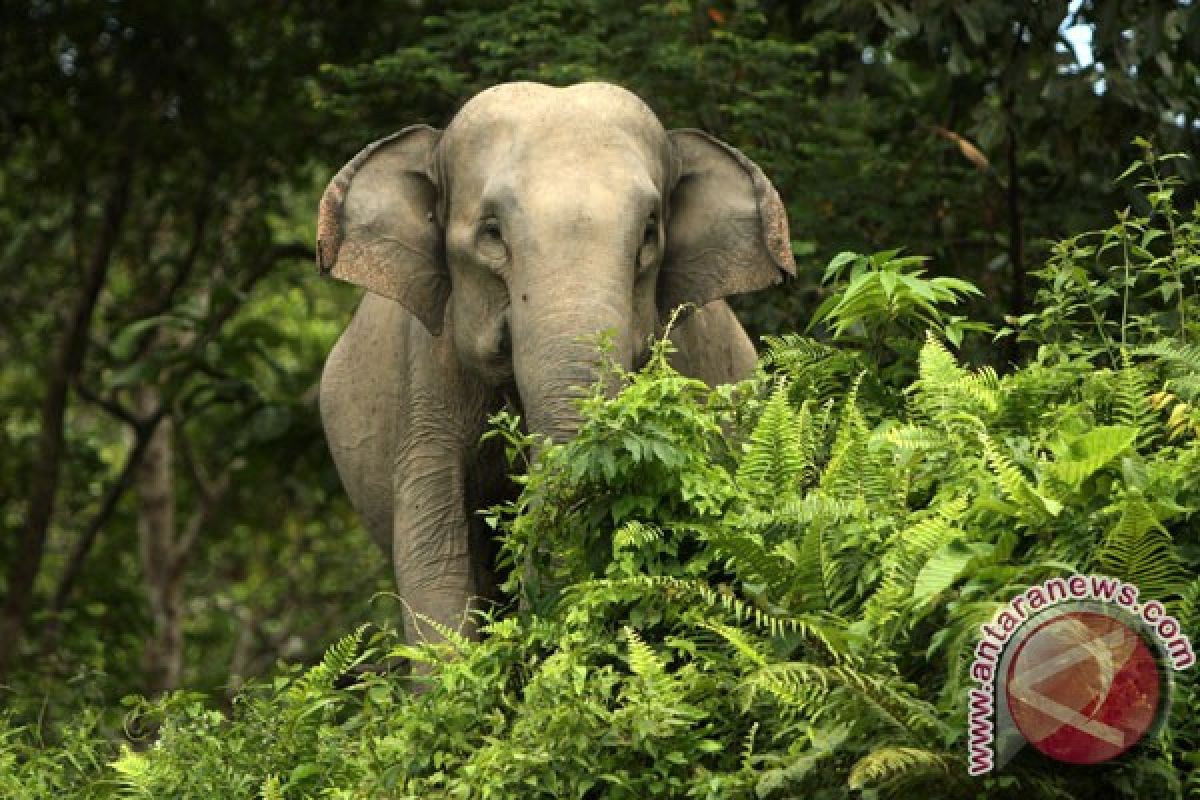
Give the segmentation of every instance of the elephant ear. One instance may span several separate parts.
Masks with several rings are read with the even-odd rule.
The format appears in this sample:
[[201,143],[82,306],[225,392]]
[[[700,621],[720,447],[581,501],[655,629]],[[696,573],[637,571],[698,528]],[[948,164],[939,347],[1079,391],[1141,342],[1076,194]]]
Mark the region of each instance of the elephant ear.
[[432,175],[433,154],[441,135],[438,130],[423,125],[409,127],[367,146],[339,171],[326,188],[319,207],[317,257],[320,271],[395,300],[416,316],[434,336],[441,332],[450,283],[444,260],[442,236],[435,214],[438,193]]
[[677,178],[670,197],[665,258],[659,280],[659,308],[664,314],[687,302],[700,306],[729,295],[754,291],[779,283],[785,275],[795,276],[795,265],[791,250],[786,212],[777,192],[758,166],[736,149],[701,131],[684,129],[668,133],[677,158]]

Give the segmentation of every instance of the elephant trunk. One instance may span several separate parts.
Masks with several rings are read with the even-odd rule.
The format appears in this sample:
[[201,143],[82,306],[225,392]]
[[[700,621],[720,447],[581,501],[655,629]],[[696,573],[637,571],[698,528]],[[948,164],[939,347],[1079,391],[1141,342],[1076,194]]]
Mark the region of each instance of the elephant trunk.
[[632,288],[620,280],[563,280],[559,274],[558,285],[544,287],[547,294],[558,302],[544,302],[531,291],[514,297],[512,316],[514,374],[521,393],[523,409],[530,431],[548,436],[555,442],[566,441],[577,432],[581,423],[578,401],[593,386],[600,375],[599,366],[603,356],[599,348],[599,334],[609,331],[613,337],[612,359],[624,369],[630,369],[633,349],[631,338]]

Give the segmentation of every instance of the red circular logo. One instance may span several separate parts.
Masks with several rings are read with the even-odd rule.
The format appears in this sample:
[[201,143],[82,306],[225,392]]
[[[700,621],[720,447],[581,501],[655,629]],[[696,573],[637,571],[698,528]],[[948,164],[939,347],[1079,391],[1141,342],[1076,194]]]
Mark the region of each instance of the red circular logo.
[[1075,764],[1096,764],[1116,757],[1137,743],[1154,723],[1160,702],[1160,678],[1157,662],[1141,636],[1120,620],[1101,612],[1077,611],[1064,613],[1039,625],[1021,642],[1010,663],[1007,676],[1007,704],[1014,723],[1024,738],[1043,754],[1059,761]]

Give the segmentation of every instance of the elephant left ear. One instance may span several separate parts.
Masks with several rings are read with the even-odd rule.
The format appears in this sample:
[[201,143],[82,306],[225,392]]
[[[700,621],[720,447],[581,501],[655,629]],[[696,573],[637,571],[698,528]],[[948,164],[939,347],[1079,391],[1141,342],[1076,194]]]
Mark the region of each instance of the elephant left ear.
[[687,302],[699,307],[725,296],[759,290],[779,283],[786,276],[795,276],[786,211],[776,190],[757,165],[733,147],[701,131],[686,129],[668,133],[677,159],[677,178],[670,197],[664,262],[659,279],[659,308],[664,314]]

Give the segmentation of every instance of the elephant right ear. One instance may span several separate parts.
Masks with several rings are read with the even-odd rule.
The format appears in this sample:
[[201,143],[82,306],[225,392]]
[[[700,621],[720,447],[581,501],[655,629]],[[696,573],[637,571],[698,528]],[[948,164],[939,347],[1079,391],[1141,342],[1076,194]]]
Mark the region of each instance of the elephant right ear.
[[442,234],[435,217],[438,191],[432,176],[433,155],[442,132],[426,125],[411,126],[367,146],[339,171],[326,188],[320,204],[317,225],[317,259],[320,272],[364,287],[372,292],[394,299],[415,315],[434,336],[441,332],[450,283],[444,259]]

